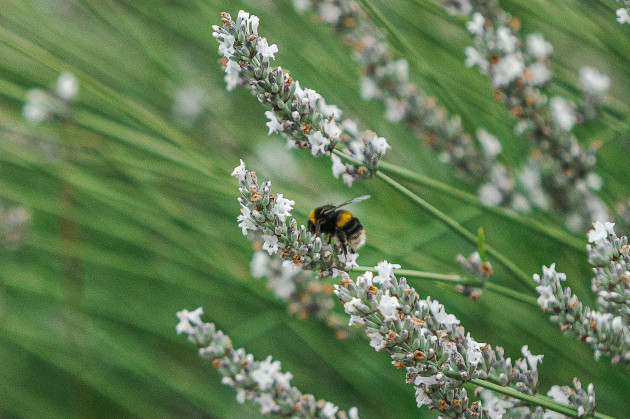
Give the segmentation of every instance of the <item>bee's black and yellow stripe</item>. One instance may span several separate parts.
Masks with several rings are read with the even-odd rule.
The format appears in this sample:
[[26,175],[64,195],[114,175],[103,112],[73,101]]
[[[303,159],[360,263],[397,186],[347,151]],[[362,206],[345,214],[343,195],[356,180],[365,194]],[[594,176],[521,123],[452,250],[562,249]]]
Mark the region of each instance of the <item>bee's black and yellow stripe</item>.
[[340,229],[345,233],[347,237],[351,237],[357,233],[362,230],[362,226],[359,220],[350,212],[346,210],[340,210],[336,217],[336,226]]

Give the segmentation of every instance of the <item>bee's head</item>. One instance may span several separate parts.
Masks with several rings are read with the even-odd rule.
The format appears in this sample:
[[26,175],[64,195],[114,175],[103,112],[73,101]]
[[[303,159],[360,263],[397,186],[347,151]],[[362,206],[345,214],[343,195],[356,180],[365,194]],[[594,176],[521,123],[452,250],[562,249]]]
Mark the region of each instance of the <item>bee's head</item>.
[[318,221],[322,223],[325,216],[324,212],[334,207],[330,205],[326,205],[312,210],[309,214],[307,225],[308,230],[314,234],[316,227]]
[[316,208],[318,209],[313,209],[309,214],[307,225],[308,231],[312,232],[310,233],[315,233],[316,221],[318,216],[321,212],[321,208]]

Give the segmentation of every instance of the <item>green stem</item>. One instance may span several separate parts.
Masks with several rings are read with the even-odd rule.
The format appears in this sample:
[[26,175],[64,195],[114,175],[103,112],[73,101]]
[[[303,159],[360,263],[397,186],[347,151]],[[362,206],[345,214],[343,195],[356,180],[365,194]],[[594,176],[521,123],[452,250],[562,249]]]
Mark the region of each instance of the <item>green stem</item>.
[[537,298],[533,296],[524,294],[507,287],[506,287],[487,281],[484,287],[489,291],[523,302],[527,304],[531,304],[535,306],[538,306]]
[[[543,408],[574,417],[578,417],[578,410],[560,403],[548,397],[540,395],[530,395],[522,393],[515,389],[498,385],[481,379],[473,379],[469,382],[475,385],[486,388],[495,392],[503,394],[516,399],[524,401]],[[607,419],[613,419],[612,417],[599,413],[594,413],[594,418]]]
[[[430,214],[444,223],[461,236],[475,245],[477,245],[477,236],[464,228],[461,224],[426,201],[411,191],[382,172],[378,171],[376,176],[406,196],[416,204],[424,209]],[[491,255],[515,275],[529,288],[533,289],[534,285],[529,275],[522,270],[509,259],[491,246],[486,244],[486,252]]]
[[474,195],[461,190],[429,177],[381,160],[379,163],[379,169],[387,173],[396,175],[420,185],[440,192],[463,201],[475,207],[481,208],[488,212],[502,217],[531,229],[541,234],[551,238],[563,244],[582,252],[586,252],[586,247],[582,240],[567,234],[554,226],[547,225],[532,219],[524,217],[512,210],[503,207],[486,205],[482,202]]
[[[456,274],[444,274],[414,270],[400,269],[394,269],[397,275],[407,276],[417,278],[428,279],[451,284],[459,284],[483,287],[483,281],[472,281]],[[363,272],[377,272],[376,268],[370,267],[357,266],[351,269],[354,271]]]

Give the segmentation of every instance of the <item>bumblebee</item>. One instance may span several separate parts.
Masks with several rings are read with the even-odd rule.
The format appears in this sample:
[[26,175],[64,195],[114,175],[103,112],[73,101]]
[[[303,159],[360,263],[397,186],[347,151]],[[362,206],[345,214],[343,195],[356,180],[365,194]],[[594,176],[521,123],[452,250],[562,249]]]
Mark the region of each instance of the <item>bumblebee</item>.
[[350,211],[340,209],[340,208],[353,203],[368,199],[371,195],[365,195],[345,202],[339,205],[325,205],[312,210],[309,215],[307,226],[309,231],[316,234],[318,236],[322,233],[328,235],[328,243],[331,243],[333,237],[336,237],[345,255],[348,253],[348,248],[353,252],[365,244],[366,238],[365,232],[358,218],[353,215]]

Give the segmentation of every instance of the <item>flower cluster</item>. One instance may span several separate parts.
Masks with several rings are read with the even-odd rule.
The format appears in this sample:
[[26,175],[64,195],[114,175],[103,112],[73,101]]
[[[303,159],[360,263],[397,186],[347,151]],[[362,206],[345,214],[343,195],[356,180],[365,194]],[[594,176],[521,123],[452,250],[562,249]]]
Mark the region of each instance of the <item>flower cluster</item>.
[[630,24],[630,0],[617,0],[617,1],[625,6],[616,10],[617,20],[620,24],[626,23]]
[[599,358],[601,354],[610,355],[613,363],[630,361],[630,247],[626,236],[617,237],[613,230],[614,224],[597,222],[593,230],[589,231],[588,238],[592,244],[588,245],[589,262],[593,267],[594,276],[591,289],[597,294],[597,306],[596,310],[582,304],[569,287],[563,289],[561,284],[566,278],[565,274],[556,272],[554,263],[548,268],[543,266],[543,275],[534,275],[534,280],[538,285],[536,289],[539,294],[538,302],[542,309],[552,313],[551,321],[560,324],[563,333],[577,338],[591,345],[595,350],[595,357]]
[[350,324],[361,325],[370,339],[370,345],[377,351],[385,349],[391,354],[393,365],[398,368],[405,368],[407,372],[407,382],[415,385],[417,406],[428,405],[430,409],[437,409],[443,417],[483,417],[487,414],[479,402],[471,402],[463,385],[473,379],[483,379],[502,386],[510,386],[521,392],[532,395],[536,393],[538,384],[538,365],[542,360],[542,355],[532,355],[527,346],[522,347],[523,358],[513,362],[510,358],[505,359],[503,348],[491,349],[489,345],[475,341],[464,329],[456,317],[446,312],[443,305],[429,297],[421,299],[415,290],[409,286],[404,278],[397,278],[393,273],[393,268],[381,263],[378,277],[369,272],[359,276],[355,282],[345,272],[341,273],[342,279],[340,284],[335,286],[335,293],[343,302],[345,312],[351,316]]
[[555,385],[551,387],[547,395],[560,403],[570,405],[573,407],[577,408],[579,417],[590,416],[595,412],[596,404],[593,384],[591,383],[587,386],[587,390],[585,392],[582,388],[581,382],[576,378],[573,379],[573,389],[567,386],[561,386]]
[[289,312],[302,319],[309,318],[315,318],[324,321],[335,330],[338,338],[346,338],[350,331],[342,317],[333,312],[334,303],[331,298],[333,291],[333,285],[321,281],[314,277],[313,273],[301,269],[291,262],[285,263],[276,255],[271,257],[267,252],[260,250],[254,253],[250,266],[252,276],[256,278],[267,278],[268,287],[273,290],[276,297],[289,302]]
[[[567,225],[575,230],[582,229],[596,219],[609,216],[607,208],[595,193],[601,186],[601,179],[593,172],[597,143],[587,150],[582,147],[571,131],[577,123],[597,116],[606,92],[610,85],[610,79],[591,67],[584,67],[580,73],[580,82],[584,96],[583,103],[578,106],[557,95],[550,99],[542,92],[552,76],[547,57],[553,52],[553,46],[538,33],[530,34],[525,38],[519,35],[520,22],[499,8],[496,2],[482,2],[467,24],[467,28],[474,37],[474,46],[466,47],[466,65],[478,66],[481,72],[488,74],[494,87],[496,97],[504,102],[518,120],[515,131],[529,139],[533,147],[532,156],[523,171],[531,176],[533,172],[540,182],[520,182],[518,186],[528,198],[530,204],[541,209],[551,209],[567,215]],[[590,202],[587,206],[580,204]]]
[[243,235],[249,235],[253,241],[263,242],[262,249],[272,255],[279,252],[283,260],[307,270],[320,271],[324,275],[332,273],[334,269],[348,269],[355,265],[358,254],[354,253],[345,254],[337,242],[333,245],[324,242],[322,238],[308,231],[304,225],[298,225],[296,220],[292,217],[290,212],[293,208],[294,201],[284,198],[282,194],[275,195],[270,193],[271,185],[270,180],[259,185],[255,172],[246,171],[245,164],[241,159],[241,164],[235,168],[232,175],[238,178],[240,196],[238,200],[241,206],[241,214],[238,219]]
[[258,35],[259,18],[241,10],[235,22],[226,12],[222,14],[223,27],[213,26],[213,35],[219,43],[218,52],[222,55],[225,66],[227,89],[231,90],[238,84],[248,87],[259,102],[269,108],[265,113],[268,119],[269,134],[276,132],[280,133],[288,140],[289,145],[304,149],[309,149],[314,156],[330,155],[333,149],[340,149],[360,162],[359,166],[341,163],[338,158],[333,158],[333,171],[336,176],[343,174],[344,181],[350,185],[354,180],[371,177],[376,169],[378,161],[390,147],[385,138],[381,137],[370,131],[359,132],[356,123],[350,120],[341,121],[341,112],[336,106],[327,104],[323,97],[314,90],[300,87],[299,83],[291,78],[288,71],[270,65],[270,59],[274,59],[278,49],[275,44],[269,45],[267,39]]
[[271,355],[263,361],[257,361],[242,348],[235,350],[229,337],[216,329],[214,324],[201,321],[202,307],[193,311],[183,310],[176,313],[179,321],[176,327],[177,334],[184,333],[188,335],[188,340],[198,346],[200,356],[211,360],[213,367],[217,369],[222,376],[222,383],[236,389],[239,404],[249,400],[259,405],[261,414],[281,417],[358,419],[357,408],[352,408],[346,413],[332,403],[322,400],[317,401],[312,395],[304,395],[295,387],[291,386],[292,373],[282,372],[280,361],[272,361]]
[[630,247],[627,236],[617,237],[614,231],[614,223],[595,223],[595,229],[589,232],[588,239],[592,244],[587,246],[589,256],[588,261],[593,267],[594,277],[592,283],[593,292],[597,293],[598,303],[603,311],[623,317],[627,324],[630,319]]
[[[475,251],[467,258],[460,254],[456,255],[456,261],[461,264],[463,268],[481,280],[482,284],[485,284],[489,277],[494,272],[489,261],[482,261],[479,252]],[[482,287],[478,287],[471,285],[465,285],[459,284],[457,286],[457,290],[466,296],[470,296],[473,300],[477,300],[482,295]]]
[[26,233],[26,226],[30,218],[30,213],[25,207],[6,207],[0,204],[0,246],[7,248],[17,248],[23,243]]
[[32,89],[28,91],[22,111],[25,118],[29,121],[35,123],[39,123],[47,120],[60,119],[68,119],[71,114],[71,110],[70,105],[78,93],[79,89],[78,81],[72,73],[64,72],[58,77],[55,90],[50,92],[43,89]]

